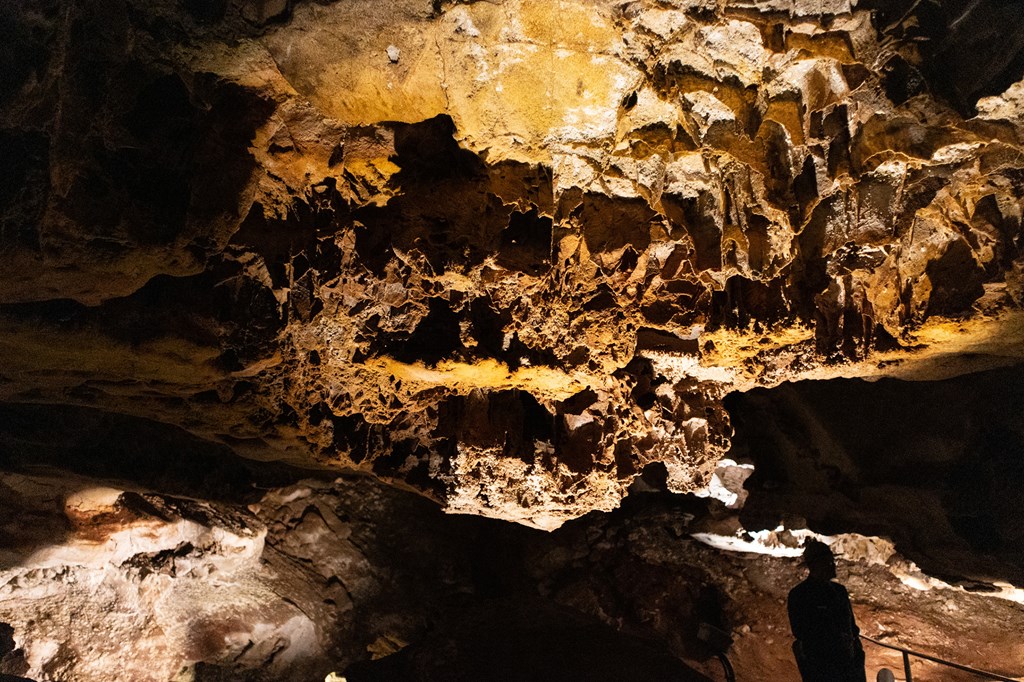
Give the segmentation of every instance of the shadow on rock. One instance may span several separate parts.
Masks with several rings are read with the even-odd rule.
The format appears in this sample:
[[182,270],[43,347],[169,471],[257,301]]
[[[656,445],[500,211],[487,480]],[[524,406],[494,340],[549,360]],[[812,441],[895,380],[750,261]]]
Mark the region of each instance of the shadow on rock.
[[373,682],[397,679],[426,682],[435,680],[449,682],[499,680],[505,682],[549,680],[578,680],[627,682],[631,680],[661,680],[667,682],[706,682],[708,678],[686,666],[653,642],[623,634],[606,625],[575,612],[538,600],[498,600],[478,603],[467,609],[452,614],[422,641],[377,661],[356,663],[343,673],[348,682]]

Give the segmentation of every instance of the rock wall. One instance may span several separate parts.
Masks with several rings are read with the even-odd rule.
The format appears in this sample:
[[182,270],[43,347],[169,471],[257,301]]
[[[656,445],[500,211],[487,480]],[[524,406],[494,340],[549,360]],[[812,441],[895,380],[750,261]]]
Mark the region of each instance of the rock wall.
[[[263,492],[256,502],[190,499],[125,483],[38,469],[33,473],[0,473],[4,546],[0,556],[0,622],[10,625],[15,651],[0,657],[0,673],[71,682],[116,679],[205,682],[324,679],[332,671],[353,681],[380,679],[443,680],[583,678],[721,680],[721,668],[697,635],[700,623],[712,623],[731,636],[730,657],[740,679],[794,679],[784,596],[802,577],[795,534],[763,535],[757,552],[739,552],[708,547],[705,533],[729,513],[712,500],[634,491],[621,510],[576,520],[551,533],[473,516],[445,516],[433,503],[362,477],[299,480]],[[883,540],[845,534],[831,539],[840,552],[839,579],[849,588],[861,630],[871,636],[1009,675],[1024,672],[1024,655],[1017,637],[1024,619],[1022,604],[989,593],[969,591],[931,579]],[[887,650],[867,645],[868,674],[884,666],[899,670],[901,662]],[[947,670],[915,660],[915,680],[951,680]]]
[[[0,396],[4,402],[86,406],[175,425],[252,458],[360,470],[430,496],[451,511],[495,516],[549,529],[591,510],[615,508],[639,471],[661,461],[676,492],[704,489],[730,441],[724,394],[792,379],[888,375],[934,377],[1002,364],[1021,356],[1021,47],[1017,32],[988,30],[1020,20],[994,0],[965,4],[959,11],[931,3],[779,2],[396,2],[160,1],[138,6],[118,0],[50,1],[6,5],[0,130],[5,150],[0,216],[3,375]],[[969,48],[971,67],[954,59]]]
[[44,472],[28,474],[3,473],[4,503],[32,524],[4,523],[5,545],[0,563],[0,620],[13,626],[21,667],[4,671],[47,680],[311,680],[362,658],[389,653],[422,635],[432,616],[469,585],[468,556],[455,550],[457,528],[437,526],[438,511],[426,502],[355,480],[311,481],[269,491],[254,505],[182,498],[81,477]]

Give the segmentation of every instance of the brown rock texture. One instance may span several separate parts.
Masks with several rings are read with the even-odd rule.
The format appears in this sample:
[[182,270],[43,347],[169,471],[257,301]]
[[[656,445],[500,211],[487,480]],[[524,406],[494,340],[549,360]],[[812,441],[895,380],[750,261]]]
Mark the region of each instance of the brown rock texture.
[[[794,679],[784,596],[800,579],[799,544],[818,533],[840,552],[839,571],[865,634],[1012,676],[1024,674],[1024,504],[1024,232],[1024,14],[1004,0],[37,0],[0,0],[0,673],[41,680],[268,681],[324,678],[482,680],[499,668],[511,679],[721,679],[721,669],[696,634],[703,621],[727,631],[739,680]],[[868,673],[901,666],[894,654],[867,646]],[[916,663],[915,680],[953,680],[948,670]]]
[[[350,680],[565,679],[722,680],[721,668],[696,635],[700,622],[712,622],[733,637],[729,655],[740,679],[796,679],[784,604],[787,591],[802,579],[795,536],[785,532],[763,535],[759,552],[734,552],[708,546],[706,530],[724,525],[727,510],[685,496],[635,492],[613,513],[589,515],[550,533],[480,517],[444,515],[433,503],[362,476],[297,480],[265,491],[248,504],[237,497],[195,499],[65,472],[36,470],[33,474],[1,473],[4,546],[0,554],[0,622],[10,625],[17,650],[0,661],[0,671],[42,680],[245,681],[314,680],[334,671]],[[927,652],[1009,675],[1024,673],[1024,656],[1018,635],[1024,623],[1023,604],[985,592],[965,590],[928,577],[885,541],[851,534],[831,539],[840,552],[839,579],[849,588],[862,632],[887,642],[925,648]],[[880,667],[901,668],[897,654],[866,645],[869,680]],[[926,682],[967,678],[918,660],[913,675]],[[9,507],[32,523],[13,523]]]
[[[994,0],[953,9],[928,3],[568,0],[556,3],[345,0],[341,2],[48,0],[4,5],[0,224],[2,317],[0,399],[10,404],[73,405],[170,424],[250,458],[364,472],[435,499],[448,511],[498,517],[550,530],[589,511],[616,508],[631,481],[652,462],[665,465],[670,490],[705,490],[732,434],[723,396],[788,380],[842,376],[934,378],[1013,362],[1023,356],[1021,198],[1024,194],[1020,31],[991,32],[992,23],[1018,21]],[[956,60],[970,48],[970,67]]]

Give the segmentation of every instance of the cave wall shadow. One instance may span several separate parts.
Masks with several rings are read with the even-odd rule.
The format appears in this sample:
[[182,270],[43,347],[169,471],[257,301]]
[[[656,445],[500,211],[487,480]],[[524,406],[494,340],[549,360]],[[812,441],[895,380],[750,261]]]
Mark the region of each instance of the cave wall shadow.
[[892,538],[901,552],[930,574],[977,589],[997,578],[1024,585],[1024,365],[938,381],[912,382],[884,379],[874,382],[852,379],[798,382],[729,396],[726,401],[735,429],[733,455],[753,461],[756,472],[745,482],[750,495],[740,517],[749,530],[804,523],[822,533],[854,532]]

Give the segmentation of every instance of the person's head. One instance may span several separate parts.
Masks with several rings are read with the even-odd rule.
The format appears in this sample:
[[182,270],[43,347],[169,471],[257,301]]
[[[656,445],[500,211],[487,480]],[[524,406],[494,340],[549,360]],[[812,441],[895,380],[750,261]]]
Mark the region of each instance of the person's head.
[[836,569],[833,555],[828,545],[817,540],[810,539],[805,542],[803,558],[812,578],[824,580],[830,580],[836,577]]

